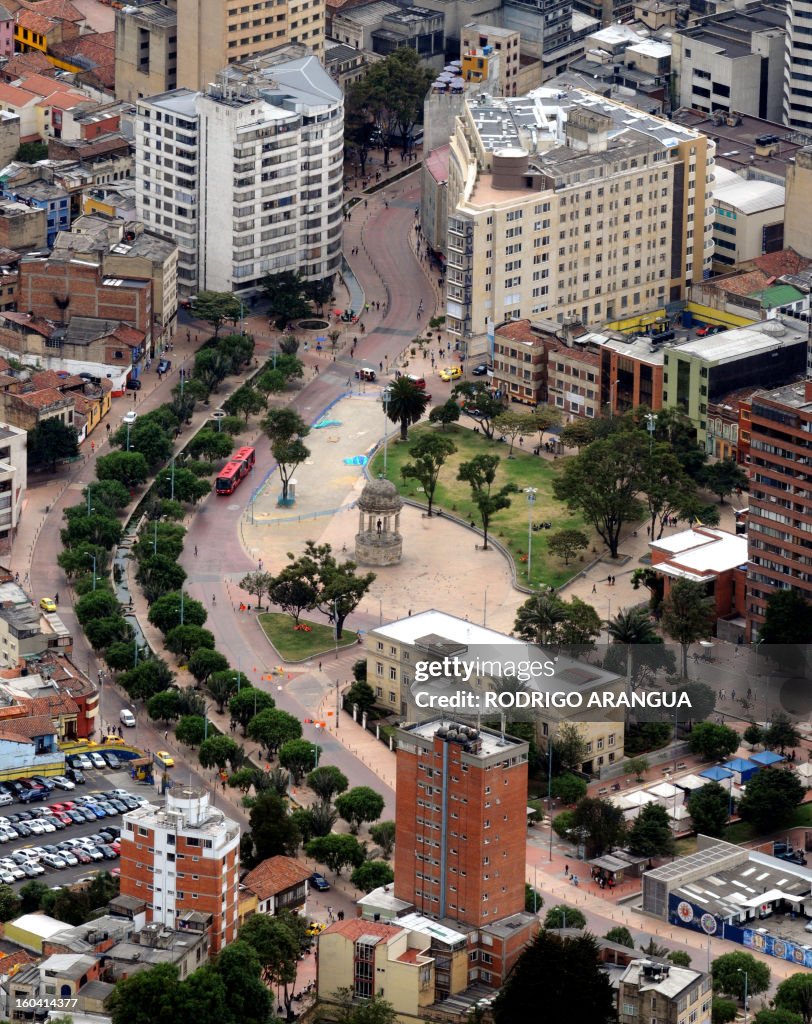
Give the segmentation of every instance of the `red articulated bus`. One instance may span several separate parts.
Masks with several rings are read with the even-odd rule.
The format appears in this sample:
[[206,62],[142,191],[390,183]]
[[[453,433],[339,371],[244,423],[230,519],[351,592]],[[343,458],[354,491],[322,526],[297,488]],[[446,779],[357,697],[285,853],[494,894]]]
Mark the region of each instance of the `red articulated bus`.
[[256,453],[254,447],[247,446],[239,449],[232,455],[231,459],[216,478],[215,490],[218,495],[231,495],[242,481],[251,471],[255,465]]

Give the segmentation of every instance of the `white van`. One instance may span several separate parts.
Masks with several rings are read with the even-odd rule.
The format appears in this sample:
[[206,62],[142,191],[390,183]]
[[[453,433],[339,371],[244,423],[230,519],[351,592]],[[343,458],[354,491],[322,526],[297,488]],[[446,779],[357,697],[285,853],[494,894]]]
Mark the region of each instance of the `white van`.
[[136,721],[135,717],[131,711],[127,709],[122,709],[119,716],[122,724],[127,727],[136,727]]

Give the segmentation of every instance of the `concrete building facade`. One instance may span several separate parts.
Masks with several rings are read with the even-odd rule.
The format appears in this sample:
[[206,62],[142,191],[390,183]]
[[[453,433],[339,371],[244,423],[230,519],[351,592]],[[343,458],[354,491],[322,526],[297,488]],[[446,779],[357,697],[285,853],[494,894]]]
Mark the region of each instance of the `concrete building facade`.
[[143,97],[160,94],[177,88],[177,54],[178,18],[174,0],[159,1],[126,6],[116,10],[115,23],[115,94],[117,99],[135,102]]
[[809,31],[812,26],[812,0],[790,0],[786,5],[786,41],[783,102],[783,122],[792,128],[799,129],[808,133],[812,128],[812,38]]
[[167,792],[165,807],[146,806],[124,816],[121,839],[121,894],[146,901],[148,920],[161,923],[171,929],[182,927],[187,914],[201,915],[207,920],[211,952],[216,952],[236,938],[237,917],[240,826],[211,805],[208,793],[179,786]]
[[781,185],[758,180],[745,180],[734,172],[718,166],[712,192],[716,214],[714,226],[714,271],[723,273],[733,266],[753,259],[767,252],[774,252],[784,249],[785,190]]
[[785,200],[785,220],[784,239],[785,245],[805,257],[812,258],[812,205],[809,201],[809,197],[812,193],[812,147],[808,147],[796,152],[794,164],[787,169]]
[[677,104],[709,113],[715,111],[743,113],[780,122],[782,117],[786,18],[783,5],[760,4],[746,10],[729,10],[701,19],[699,23],[674,33],[672,39],[672,58]]
[[687,286],[702,279],[711,262],[713,210],[710,187],[715,148],[703,135],[576,88],[564,93],[543,88],[519,99],[470,100],[457,120],[449,155],[446,297],[447,330],[466,339],[486,331],[488,322],[541,316],[559,321],[601,322],[635,314],[684,297]]
[[[343,217],[343,101],[340,91],[315,57],[280,54],[224,71],[219,82],[204,93],[182,89],[139,102],[136,128],[137,206],[139,216],[150,229],[172,236],[178,243],[178,290],[187,295],[201,289],[248,293],[256,290],[265,274],[297,269],[309,280],[333,276],[340,264]],[[173,146],[174,155],[164,155],[157,146]],[[175,171],[171,182],[165,173],[168,167]]]

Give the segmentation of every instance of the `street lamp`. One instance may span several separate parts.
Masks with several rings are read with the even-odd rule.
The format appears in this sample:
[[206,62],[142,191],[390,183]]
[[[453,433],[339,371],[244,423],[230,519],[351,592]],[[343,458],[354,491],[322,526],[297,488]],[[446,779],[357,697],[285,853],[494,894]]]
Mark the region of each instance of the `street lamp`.
[[157,555],[157,530],[158,520],[156,517],[153,521],[154,528],[153,531],[153,555]]
[[337,660],[338,652],[338,621],[337,608],[338,598],[334,598],[333,603],[334,629],[335,657]]
[[657,421],[657,415],[653,413],[646,413],[645,417],[647,424],[647,429],[649,433],[649,453],[651,457],[653,443],[653,439]]
[[391,396],[389,390],[384,390],[382,397],[382,402],[384,410],[385,427],[384,444],[384,476],[386,479],[387,473],[388,443],[388,409]]
[[614,398],[616,385],[620,382],[616,379],[610,383],[610,408],[609,413],[611,419],[614,415]]
[[748,1016],[748,984],[749,980],[748,971],[738,967],[737,972],[744,974],[744,1024],[747,1024]]
[[86,552],[86,557],[92,558],[93,572],[92,589],[95,593],[97,580],[96,575],[97,560],[96,555],[90,552]]
[[130,438],[131,422],[128,421],[126,425],[127,426],[126,445],[126,450],[129,451],[130,449]]
[[340,726],[340,684],[338,680],[336,680],[336,729],[338,730]]
[[89,517],[94,510],[91,506],[91,491],[92,485],[88,483],[87,492],[87,516]]
[[184,591],[185,590],[181,589],[180,594],[180,625],[184,625]]
[[174,501],[175,495],[175,456],[173,455],[171,462],[171,473],[169,478],[170,482],[170,500]]
[[524,490],[527,496],[528,510],[528,552],[527,571],[528,585],[532,587],[531,576],[532,552],[532,518],[534,505],[538,488],[532,487],[526,487]]

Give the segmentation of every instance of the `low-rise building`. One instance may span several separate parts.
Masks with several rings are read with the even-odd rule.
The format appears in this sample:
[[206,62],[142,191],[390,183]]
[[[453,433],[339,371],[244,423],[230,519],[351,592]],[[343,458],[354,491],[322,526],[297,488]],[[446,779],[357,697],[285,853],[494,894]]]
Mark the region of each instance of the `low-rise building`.
[[569,344],[559,343],[547,351],[547,401],[563,413],[566,421],[570,422],[579,417],[593,419],[600,415],[601,409],[600,369],[601,361],[590,340],[590,335],[586,334]]
[[560,343],[557,333],[560,329],[560,325],[548,322],[532,322],[528,320],[512,320],[495,327],[493,346],[493,388],[507,399],[532,406],[548,401],[549,359],[550,353],[558,348]]
[[48,243],[48,214],[44,208],[12,199],[1,199],[0,204],[0,246],[21,253],[25,253],[34,250],[44,249]]
[[600,407],[610,415],[621,415],[641,405],[655,412],[662,407],[664,350],[646,337],[626,337],[602,332],[591,336],[600,344]]
[[712,190],[716,216],[714,227],[714,271],[722,274],[732,266],[755,258],[765,253],[780,251],[784,248],[784,225],[785,189],[781,185],[756,179],[746,180],[734,172],[718,166]]
[[[460,43],[460,56],[462,63],[462,77],[473,85],[487,83],[495,95],[516,96],[527,90],[520,87],[521,57],[520,32],[473,22],[462,27]],[[490,62],[495,62],[497,67],[496,80],[488,71]]]
[[41,180],[27,184],[17,185],[10,183],[3,183],[3,193],[5,197],[21,202],[32,208],[43,210],[46,214],[46,244],[51,247],[58,232],[67,229],[70,224],[70,205],[67,191],[56,185]]
[[140,930],[116,943],[104,953],[105,961],[115,981],[128,977],[137,972],[161,964],[171,964],[177,967],[180,979],[184,979],[209,961],[209,937],[206,929],[194,930],[188,928],[172,929],[159,922],[152,922],[144,925]]
[[254,893],[258,899],[257,912],[274,916],[283,910],[298,911],[306,907],[310,869],[295,858],[284,856],[275,856],[266,859],[248,873],[242,880],[243,889]]
[[177,88],[177,5],[157,1],[136,5],[127,5],[116,10],[115,43],[115,94],[117,98],[133,102],[146,96],[158,95]]
[[690,968],[674,966],[671,962],[648,959],[634,959],[624,968],[618,980],[617,999],[618,1024],[638,1024],[641,1020],[650,1018],[653,1024],[682,1024],[685,1020],[695,1024],[711,1024],[712,982],[710,974]]

